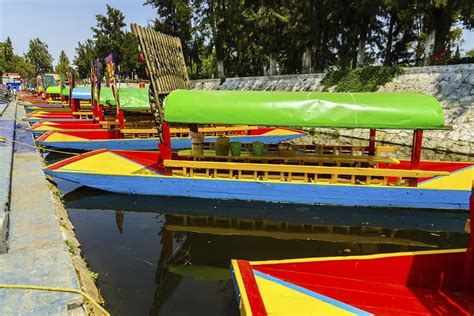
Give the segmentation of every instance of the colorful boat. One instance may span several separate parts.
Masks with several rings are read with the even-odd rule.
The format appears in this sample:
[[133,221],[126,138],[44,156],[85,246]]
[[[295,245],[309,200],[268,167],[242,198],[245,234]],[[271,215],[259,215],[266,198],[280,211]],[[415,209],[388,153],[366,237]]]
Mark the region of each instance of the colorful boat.
[[[88,151],[101,149],[120,150],[156,150],[159,138],[155,137],[143,138],[124,138],[123,130],[89,130],[85,129],[80,131],[50,131],[43,134],[37,138],[37,143],[42,146],[50,148],[79,150]],[[292,129],[282,128],[265,128],[244,126],[230,127],[221,126],[223,127],[209,127],[200,129],[201,132],[216,135],[203,138],[205,143],[215,143],[219,134],[226,133],[231,141],[239,142],[243,144],[251,144],[255,142],[264,142],[267,144],[276,144],[298,138],[307,134],[304,132]],[[171,140],[173,150],[191,148],[191,140],[188,136],[190,130],[186,128],[171,128],[172,137]],[[156,134],[156,130],[151,130],[150,134]],[[87,124],[82,126],[86,128]]]
[[[205,151],[195,156],[188,151],[173,153],[169,127],[167,123],[163,123],[163,142],[159,144],[160,152],[98,150],[50,165],[43,171],[47,174],[87,186],[117,193],[263,201],[268,202],[399,208],[452,209],[468,209],[468,200],[474,168],[472,163],[464,163],[433,161],[421,161],[422,130],[445,128],[440,104],[434,98],[418,94],[376,93],[319,93],[316,98],[312,93],[283,92],[217,91],[177,90],[170,93],[165,101],[164,116],[166,122],[184,124],[245,124],[254,125],[353,128],[372,129],[367,152],[345,154],[333,152],[329,155],[317,152],[316,147],[292,151],[284,148],[256,155],[247,152],[236,156],[217,155],[213,152]],[[375,155],[375,128],[388,128],[414,130],[412,160],[406,161]]]
[[470,242],[467,249],[438,250],[357,256],[258,261],[232,260],[231,267],[236,295],[242,315],[310,315],[474,315],[474,195],[470,198]]
[[[72,95],[72,99],[71,106],[67,107],[52,109],[45,109],[37,110],[27,114],[27,115],[23,120],[30,123],[33,123],[41,121],[52,121],[64,119],[87,118],[92,118],[92,112],[88,111],[80,111],[81,106],[90,106],[90,89],[83,87],[77,87],[73,88]],[[82,100],[86,100],[85,102]]]
[[[121,129],[102,129],[100,123],[75,125],[71,122],[62,125],[45,122],[30,127],[34,134],[42,134],[37,140],[38,144],[45,147],[60,149],[70,149],[88,151],[100,149],[125,150],[156,150],[159,140],[156,128],[149,124],[155,124],[149,110],[148,89],[138,89],[126,88],[120,90],[120,106],[116,121]],[[205,142],[212,143],[216,141],[218,135],[228,135],[232,141],[236,141],[247,144],[259,141],[269,144],[275,144],[304,136],[306,133],[297,130],[286,128],[265,128],[254,126],[203,126],[199,130],[206,135]],[[175,127],[171,129],[173,149],[183,149],[191,147],[191,141],[189,137],[189,129],[185,127]],[[101,104],[116,105],[111,93],[104,94],[101,89]],[[139,123],[143,126],[133,126]],[[90,129],[96,124],[96,129]]]

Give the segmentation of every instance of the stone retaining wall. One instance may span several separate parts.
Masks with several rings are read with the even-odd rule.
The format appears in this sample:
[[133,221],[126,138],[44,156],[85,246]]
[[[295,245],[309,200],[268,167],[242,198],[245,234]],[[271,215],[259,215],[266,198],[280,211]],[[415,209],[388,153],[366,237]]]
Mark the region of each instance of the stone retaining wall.
[[[425,131],[423,147],[436,150],[467,154],[474,154],[474,64],[466,64],[464,65],[434,66],[424,67],[405,68],[404,73],[395,77],[393,81],[380,88],[379,91],[392,92],[418,92],[434,96],[441,102],[446,119],[446,124],[454,126],[451,131]],[[223,82],[219,79],[196,80],[192,81],[192,88],[197,89],[212,90],[271,90],[294,91],[322,91],[321,80],[325,77],[324,73],[317,74],[258,77],[228,78]],[[411,131],[381,130],[377,134],[377,140],[403,145],[411,145]],[[363,138],[368,138],[368,130],[340,130],[336,131],[320,128],[320,132],[336,133],[345,136]]]

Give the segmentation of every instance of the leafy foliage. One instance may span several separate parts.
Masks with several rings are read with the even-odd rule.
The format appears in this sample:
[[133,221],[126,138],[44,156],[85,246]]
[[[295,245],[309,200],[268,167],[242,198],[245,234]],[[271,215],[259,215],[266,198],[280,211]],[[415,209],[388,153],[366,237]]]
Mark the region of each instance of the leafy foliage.
[[74,58],[74,64],[76,65],[76,69],[80,78],[88,78],[90,71],[90,66],[96,56],[94,42],[90,39],[88,39],[83,43],[78,42],[78,47],[76,47],[75,52],[76,54]]
[[125,30],[126,24],[124,21],[125,17],[121,11],[108,5],[106,5],[106,15],[96,14],[96,26],[92,27],[93,39],[88,39],[82,43],[79,42],[75,50],[74,64],[77,68],[80,77],[85,78],[89,76],[91,62],[97,57],[102,63],[107,55],[114,53],[115,62],[117,66],[117,74],[121,77],[125,78],[144,77],[144,68],[142,64],[139,60],[138,41],[131,33]]
[[62,75],[65,77],[67,77],[68,72],[71,66],[70,67],[70,62],[64,50],[63,49],[60,53],[59,59],[58,63],[55,68],[55,72],[60,75]]
[[[289,74],[336,69],[351,69],[376,64],[391,65],[418,65],[439,63],[433,58],[442,52],[445,57],[441,62],[448,63],[460,41],[453,26],[460,21],[465,28],[472,28],[474,19],[472,1],[460,0],[370,0],[228,0],[148,0],[144,3],[156,8],[158,16],[154,25],[156,29],[179,36],[182,40],[191,78],[205,77],[202,66],[204,61],[215,60],[213,66],[213,76],[241,76],[271,74]],[[429,42],[432,35],[433,43]]]
[[331,88],[338,92],[372,92],[377,90],[381,86],[391,81],[397,75],[403,72],[402,68],[398,67],[380,67],[368,66],[370,67],[359,68],[351,70],[342,70],[329,72],[323,80],[322,83],[325,91]]
[[13,46],[10,38],[8,36],[5,42],[0,42],[0,75],[6,72],[13,72],[18,73],[24,78],[30,78],[34,76],[36,71],[34,65],[26,61],[24,57],[14,54]]
[[52,63],[53,59],[51,55],[48,50],[48,45],[40,40],[38,37],[34,39],[29,41],[29,47],[27,52],[25,55],[26,60],[30,63],[34,65],[35,69],[36,75],[43,73],[49,72],[53,70]]

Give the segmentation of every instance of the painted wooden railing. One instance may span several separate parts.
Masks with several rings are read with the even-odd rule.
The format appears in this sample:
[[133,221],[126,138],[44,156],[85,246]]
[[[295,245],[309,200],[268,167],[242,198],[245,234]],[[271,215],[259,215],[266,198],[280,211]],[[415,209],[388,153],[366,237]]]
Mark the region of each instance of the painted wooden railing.
[[[408,186],[408,180],[415,178],[428,178],[436,176],[447,176],[450,172],[436,171],[413,170],[391,169],[367,168],[333,167],[269,164],[247,163],[221,162],[174,160],[164,160],[164,165],[172,170],[172,174],[176,176],[210,178],[268,181],[295,182],[306,183],[354,184],[369,185],[385,185]],[[395,180],[390,182],[389,177]]]
[[[227,135],[236,135],[243,132],[247,135],[248,131],[258,129],[258,127],[254,126],[217,126],[215,127],[200,127],[199,130],[205,137]],[[157,130],[153,128],[126,128],[122,130],[125,138],[145,138],[158,137]],[[171,128],[170,133],[172,137],[189,137],[189,128]]]

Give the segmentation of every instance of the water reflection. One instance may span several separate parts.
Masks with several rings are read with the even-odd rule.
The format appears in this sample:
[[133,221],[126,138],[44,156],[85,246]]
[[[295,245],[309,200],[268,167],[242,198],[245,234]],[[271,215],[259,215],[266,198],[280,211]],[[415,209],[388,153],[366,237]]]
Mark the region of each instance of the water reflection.
[[118,195],[90,189],[79,188],[65,195],[64,199],[83,247],[85,256],[94,271],[99,273],[98,284],[107,302],[107,307],[113,314],[126,315],[234,315],[238,314],[228,267],[231,258],[258,260],[366,254],[388,252],[463,247],[467,245],[468,235],[462,232],[467,213],[451,212],[437,212],[435,217],[432,212],[426,211],[338,208],[227,201],[215,201],[180,198],[160,198]]

